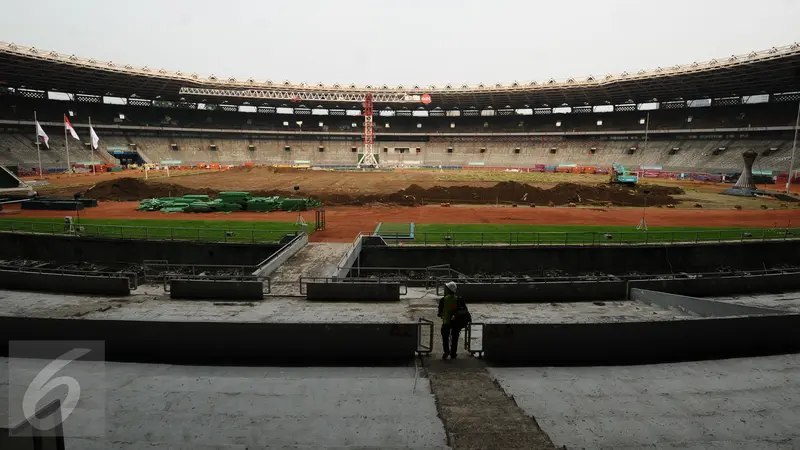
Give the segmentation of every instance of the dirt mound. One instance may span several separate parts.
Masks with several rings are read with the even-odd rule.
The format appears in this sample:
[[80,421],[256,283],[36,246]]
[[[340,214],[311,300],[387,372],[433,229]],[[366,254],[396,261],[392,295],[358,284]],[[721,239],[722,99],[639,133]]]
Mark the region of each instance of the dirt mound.
[[[381,196],[376,200],[384,203],[407,204],[414,205],[441,202],[479,204],[512,203],[542,205],[565,205],[570,203],[588,205],[643,206],[646,202],[650,206],[677,204],[678,200],[671,196],[684,193],[681,189],[676,187],[648,186],[629,187],[617,185],[585,185],[569,183],[561,183],[549,189],[545,189],[517,182],[502,182],[490,187],[459,186],[449,187],[436,186],[426,189],[418,185],[412,185],[407,188],[387,196]],[[333,202],[341,199],[331,198]]]
[[[682,189],[675,187],[655,186],[587,185],[568,183],[561,183],[549,189],[544,189],[526,184],[511,181],[501,182],[489,187],[461,186],[446,187],[436,186],[427,189],[415,184],[390,194],[337,194],[303,193],[307,196],[319,200],[328,205],[352,205],[381,204],[414,206],[439,203],[470,204],[507,204],[512,203],[541,205],[587,205],[642,206],[646,203],[650,206],[667,205],[680,203],[672,195],[683,194]],[[135,201],[157,197],[182,196],[188,194],[200,194],[215,195],[219,191],[208,188],[188,188],[183,186],[155,181],[150,182],[134,178],[122,178],[100,182],[85,192],[85,197],[101,200],[124,201]],[[290,197],[298,194],[294,191],[282,190],[256,190],[250,192],[256,196],[279,196]],[[261,168],[242,168],[237,170],[264,170]]]
[[100,200],[123,201],[136,201],[150,198],[165,197],[174,196],[172,197],[182,196],[188,194],[214,194],[216,191],[209,189],[192,189],[173,184],[158,182],[150,182],[136,178],[121,178],[116,180],[109,180],[98,183],[90,188],[84,193],[85,197]]

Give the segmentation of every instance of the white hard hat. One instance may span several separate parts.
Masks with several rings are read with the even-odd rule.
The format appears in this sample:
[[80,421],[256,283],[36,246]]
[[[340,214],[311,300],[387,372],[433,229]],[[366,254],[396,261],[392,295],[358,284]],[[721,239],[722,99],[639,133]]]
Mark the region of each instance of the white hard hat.
[[457,289],[457,285],[455,282],[451,281],[446,283],[445,282],[445,287],[447,287],[450,291],[455,293]]

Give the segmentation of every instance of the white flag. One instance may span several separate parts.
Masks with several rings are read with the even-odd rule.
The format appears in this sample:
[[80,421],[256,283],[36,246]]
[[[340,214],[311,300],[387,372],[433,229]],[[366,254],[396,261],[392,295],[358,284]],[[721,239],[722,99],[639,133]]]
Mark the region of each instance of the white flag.
[[49,143],[48,145],[49,138],[43,130],[37,119],[36,124],[36,130],[37,136],[41,137],[43,142],[48,149],[49,149]]
[[92,148],[96,150],[98,148],[99,138],[96,134],[93,128],[94,127],[90,127],[90,136],[92,147]]
[[65,128],[75,140],[80,140],[76,132],[68,119],[66,115],[64,115]]

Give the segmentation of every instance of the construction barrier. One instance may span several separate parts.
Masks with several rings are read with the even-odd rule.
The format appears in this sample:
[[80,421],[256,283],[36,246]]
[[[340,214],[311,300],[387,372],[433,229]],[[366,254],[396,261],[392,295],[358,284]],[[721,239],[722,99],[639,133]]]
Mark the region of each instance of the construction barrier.
[[800,333],[795,332],[800,326],[800,314],[731,317],[691,318],[682,320],[587,323],[524,323],[483,325],[482,350],[486,359],[498,364],[519,365],[600,365],[645,364],[679,361],[728,358],[800,352]]
[[[305,366],[324,363],[353,364],[384,362],[405,363],[414,358],[418,344],[419,324],[414,322],[350,323],[319,322],[313,323],[288,323],[209,321],[94,320],[89,319],[0,316],[0,342],[37,340],[72,341],[103,341],[105,346],[104,360],[129,362],[209,365],[214,364],[237,365],[301,363]],[[9,349],[7,345],[0,345],[0,356],[7,357]]]
[[[175,277],[168,280],[170,297],[176,299],[199,300],[240,301],[259,301],[264,299],[265,281],[252,277]],[[266,285],[268,289],[269,284],[268,279]]]
[[89,272],[84,274],[70,273],[49,273],[37,271],[13,270],[0,270],[0,289],[23,290],[69,294],[86,294],[116,296],[129,296],[131,289],[131,278],[122,275],[114,276],[93,274]]

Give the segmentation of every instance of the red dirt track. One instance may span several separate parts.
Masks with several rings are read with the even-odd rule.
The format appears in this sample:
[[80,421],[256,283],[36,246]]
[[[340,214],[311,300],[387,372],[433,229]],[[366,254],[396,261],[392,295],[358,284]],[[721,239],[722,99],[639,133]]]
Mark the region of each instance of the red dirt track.
[[[374,230],[379,222],[522,224],[561,225],[628,225],[634,228],[642,217],[642,208],[605,208],[491,207],[446,207],[436,206],[414,207],[327,207],[327,230],[314,233],[310,241],[323,242],[350,242],[358,232]],[[800,209],[782,210],[698,210],[651,208],[645,213],[648,226],[700,226],[724,228],[740,226],[755,227],[782,227],[800,225]],[[295,221],[297,213],[280,212],[264,213],[201,214],[181,213],[170,214],[134,211],[139,202],[101,202],[97,208],[89,208],[80,212],[81,218],[116,219],[190,220],[234,220]],[[53,217],[58,218],[71,214],[66,211],[23,211],[9,204],[0,217]],[[313,222],[315,214],[312,210],[302,214],[306,222]]]

